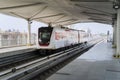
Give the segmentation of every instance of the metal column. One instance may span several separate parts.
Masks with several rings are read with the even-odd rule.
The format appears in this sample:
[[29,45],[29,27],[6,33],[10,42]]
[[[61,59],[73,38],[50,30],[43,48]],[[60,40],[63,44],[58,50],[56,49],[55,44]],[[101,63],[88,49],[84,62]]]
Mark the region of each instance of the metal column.
[[114,43],[116,48],[117,44],[117,26],[116,19],[114,23],[114,27],[115,31],[114,29],[115,32],[114,37]]
[[115,46],[115,28],[114,24],[112,25],[113,29],[113,46]]
[[27,46],[31,46],[31,22],[32,21],[28,20],[28,32],[27,37],[28,35],[27,42]]
[[119,57],[120,55],[120,9],[118,9],[117,12],[117,47],[116,56]]
[[116,37],[117,29],[116,24],[116,20],[114,20],[113,25],[113,48],[117,47],[116,46]]
[[116,26],[115,31],[115,42],[117,48],[117,22],[115,20],[115,28]]

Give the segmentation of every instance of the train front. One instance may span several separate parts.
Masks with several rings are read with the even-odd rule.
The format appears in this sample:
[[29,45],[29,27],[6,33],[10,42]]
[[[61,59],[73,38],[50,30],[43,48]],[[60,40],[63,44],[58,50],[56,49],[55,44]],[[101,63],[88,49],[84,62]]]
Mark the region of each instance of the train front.
[[38,41],[37,48],[40,49],[50,49],[51,47],[50,42],[52,34],[53,28],[51,27],[42,27],[38,29]]

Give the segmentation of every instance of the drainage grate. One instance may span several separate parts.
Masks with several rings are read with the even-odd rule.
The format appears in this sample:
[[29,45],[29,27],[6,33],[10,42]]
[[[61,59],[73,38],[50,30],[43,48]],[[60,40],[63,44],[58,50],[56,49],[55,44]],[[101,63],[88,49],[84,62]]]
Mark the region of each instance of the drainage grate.
[[120,80],[120,71],[118,70],[107,70],[107,71],[105,75],[105,80]]
[[66,73],[57,73],[55,74],[64,75],[70,75],[72,74]]
[[112,70],[109,69],[105,71],[116,72],[120,72],[120,70]]
[[109,0],[71,0],[69,1],[78,2],[109,2]]

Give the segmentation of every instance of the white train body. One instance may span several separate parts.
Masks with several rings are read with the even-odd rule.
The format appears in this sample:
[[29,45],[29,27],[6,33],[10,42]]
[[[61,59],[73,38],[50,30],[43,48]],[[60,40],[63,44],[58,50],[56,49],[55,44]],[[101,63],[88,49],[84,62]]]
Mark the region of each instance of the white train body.
[[85,32],[80,30],[67,29],[59,27],[52,27],[54,28],[50,27],[42,27],[38,29],[38,33],[37,46],[38,49],[53,49],[51,50],[56,49],[57,49],[68,46],[84,42],[83,36],[84,37],[85,36]]

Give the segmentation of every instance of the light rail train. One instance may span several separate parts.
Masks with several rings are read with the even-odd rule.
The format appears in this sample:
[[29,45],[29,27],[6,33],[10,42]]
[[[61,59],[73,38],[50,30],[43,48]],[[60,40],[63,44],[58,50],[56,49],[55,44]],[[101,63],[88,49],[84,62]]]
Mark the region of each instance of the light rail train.
[[63,27],[41,27],[38,29],[38,32],[37,41],[38,39],[37,44],[37,49],[40,49],[41,53],[50,53],[54,51],[61,50],[65,50],[63,49],[70,48],[72,46],[84,43],[85,42],[86,44],[87,40],[86,42],[84,38],[86,37],[87,33],[85,31],[81,30],[70,29]]

